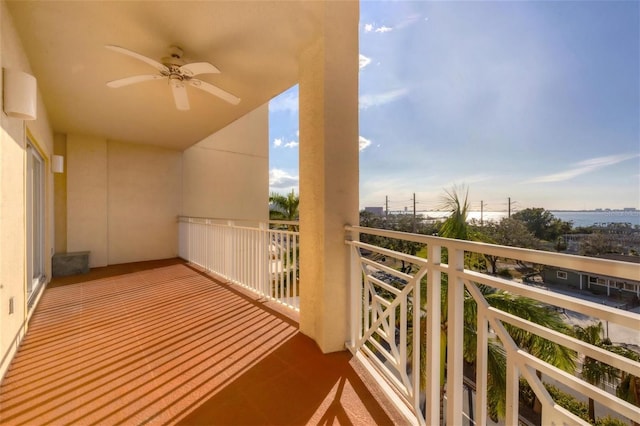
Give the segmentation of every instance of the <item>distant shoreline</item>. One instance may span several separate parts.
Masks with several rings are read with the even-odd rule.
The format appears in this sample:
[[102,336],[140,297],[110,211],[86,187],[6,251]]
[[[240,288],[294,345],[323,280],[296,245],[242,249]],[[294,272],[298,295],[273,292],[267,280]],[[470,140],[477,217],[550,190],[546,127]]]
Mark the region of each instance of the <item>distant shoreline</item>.
[[595,213],[619,212],[628,213],[640,213],[640,209],[602,209],[580,210],[573,210],[555,209],[551,209],[547,211],[554,212],[561,212],[576,213],[580,212]]

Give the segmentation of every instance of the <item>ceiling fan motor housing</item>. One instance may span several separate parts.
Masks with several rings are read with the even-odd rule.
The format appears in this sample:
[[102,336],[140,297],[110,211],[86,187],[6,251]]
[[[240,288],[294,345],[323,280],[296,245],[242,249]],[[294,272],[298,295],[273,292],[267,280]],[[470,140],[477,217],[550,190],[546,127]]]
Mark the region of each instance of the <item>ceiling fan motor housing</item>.
[[179,47],[175,45],[169,46],[169,57],[162,57],[162,63],[171,69],[173,67],[179,67],[185,65],[185,61],[182,58],[183,54],[183,50]]

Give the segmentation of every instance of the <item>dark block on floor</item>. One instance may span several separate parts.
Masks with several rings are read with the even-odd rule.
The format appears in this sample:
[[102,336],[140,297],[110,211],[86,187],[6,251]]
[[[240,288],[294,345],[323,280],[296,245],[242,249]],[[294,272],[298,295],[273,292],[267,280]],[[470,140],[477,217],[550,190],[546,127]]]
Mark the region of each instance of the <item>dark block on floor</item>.
[[84,252],[58,253],[54,254],[52,261],[52,273],[53,277],[57,277],[84,274],[89,273],[89,251],[82,251]]

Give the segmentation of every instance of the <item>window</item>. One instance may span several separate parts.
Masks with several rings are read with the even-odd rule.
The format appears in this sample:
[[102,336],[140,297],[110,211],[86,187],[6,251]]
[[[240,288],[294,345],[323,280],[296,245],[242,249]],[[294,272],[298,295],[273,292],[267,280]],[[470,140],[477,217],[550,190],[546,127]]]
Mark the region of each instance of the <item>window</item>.
[[568,276],[567,273],[568,272],[561,271],[557,271],[556,276],[560,279],[566,280]]
[[44,162],[41,156],[32,144],[28,142],[27,149],[26,214],[27,222],[27,251],[28,255],[27,264],[28,272],[27,287],[28,301],[32,302],[45,278],[44,260],[45,256],[44,231]]

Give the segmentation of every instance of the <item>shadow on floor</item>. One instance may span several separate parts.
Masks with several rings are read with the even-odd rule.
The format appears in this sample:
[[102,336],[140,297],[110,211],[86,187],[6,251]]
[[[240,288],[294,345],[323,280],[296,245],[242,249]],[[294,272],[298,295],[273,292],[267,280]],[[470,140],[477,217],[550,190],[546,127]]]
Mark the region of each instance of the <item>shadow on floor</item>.
[[128,424],[253,425],[345,424],[350,425],[392,424],[392,420],[367,388],[351,365],[351,356],[346,352],[323,355],[312,340],[300,333],[296,322],[270,308],[262,301],[215,279],[177,259],[100,268],[82,276],[57,279],[46,289],[31,321],[30,329],[0,387],[0,425],[35,424]]
[[358,424],[377,425],[392,424],[391,420],[370,393],[349,364],[350,355],[346,352],[322,355],[311,339],[297,333],[255,365],[241,374],[218,393],[194,405],[194,409],[178,423],[187,425],[219,424],[239,424],[254,425],[269,424],[288,425],[311,424],[336,424],[349,425]]

